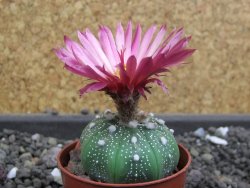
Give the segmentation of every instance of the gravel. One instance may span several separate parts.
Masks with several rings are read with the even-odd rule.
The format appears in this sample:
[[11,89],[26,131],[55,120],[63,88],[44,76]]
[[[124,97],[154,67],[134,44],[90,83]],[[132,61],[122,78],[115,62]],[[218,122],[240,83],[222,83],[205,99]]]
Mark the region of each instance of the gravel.
[[[250,188],[250,131],[243,128],[229,127],[229,130],[226,136],[220,137],[227,141],[229,145],[218,145],[213,143],[206,139],[206,135],[217,136],[218,130],[214,127],[210,127],[209,129],[205,129],[204,133],[197,135],[197,132],[191,132],[176,136],[177,141],[188,148],[192,156],[192,162],[188,174],[186,188]],[[26,187],[41,188],[62,188],[60,177],[58,180],[58,171],[55,158],[61,147],[71,141],[61,140],[50,137],[45,137],[39,134],[31,134],[5,129],[0,134],[0,188],[22,188]],[[16,176],[11,179],[6,178],[11,170],[17,168]],[[52,175],[57,173],[57,178]]]

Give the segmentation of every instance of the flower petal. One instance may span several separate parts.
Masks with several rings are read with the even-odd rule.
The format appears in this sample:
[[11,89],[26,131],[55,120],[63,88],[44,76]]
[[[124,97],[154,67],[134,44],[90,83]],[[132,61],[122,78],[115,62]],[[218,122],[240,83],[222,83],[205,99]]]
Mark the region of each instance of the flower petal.
[[125,34],[125,49],[124,58],[124,62],[127,62],[127,60],[131,55],[132,38],[132,25],[131,21],[129,21],[127,27]]
[[160,30],[155,38],[153,42],[150,46],[145,56],[152,56],[159,47],[162,41],[162,40],[164,37],[166,33],[166,26],[162,26]]
[[124,32],[123,28],[120,22],[117,27],[116,36],[116,43],[117,49],[120,54],[121,50],[123,50],[125,46],[124,43],[125,45]]
[[184,60],[193,54],[196,49],[185,49],[181,51],[177,53],[176,53],[169,55],[171,56],[167,55],[163,58],[162,59],[159,63],[162,67],[165,66],[170,67],[184,62],[182,61]]
[[91,83],[87,85],[81,89],[79,90],[80,94],[80,96],[81,96],[86,93],[88,93],[94,91],[98,91],[106,87],[107,85],[106,83],[100,82],[95,82]]
[[113,67],[114,65],[114,68],[117,63],[116,61],[115,54],[113,52],[112,46],[111,44],[107,33],[103,27],[101,27],[99,31],[99,35],[100,43],[102,47],[102,48],[109,60]]
[[136,71],[137,63],[135,56],[131,56],[128,60],[126,66],[126,70],[128,77],[129,75],[130,80],[133,80],[134,76]]
[[136,56],[137,58],[137,54],[140,46],[141,34],[141,28],[140,24],[138,24],[136,30],[133,40],[132,46],[132,50],[131,54]]
[[116,64],[120,63],[119,55],[117,50],[116,48],[115,41],[113,35],[111,31],[108,27],[104,26],[103,27],[103,28],[107,35],[110,43],[111,49],[112,49]]
[[139,52],[137,58],[138,62],[140,62],[140,61],[144,56],[145,58],[145,54],[147,50],[152,39],[154,33],[156,29],[156,26],[154,25],[150,27],[145,34],[141,43]]
[[152,79],[148,79],[144,84],[146,85],[150,83],[155,83],[161,87],[163,91],[167,94],[169,93],[167,88],[161,80],[156,78],[150,78]]

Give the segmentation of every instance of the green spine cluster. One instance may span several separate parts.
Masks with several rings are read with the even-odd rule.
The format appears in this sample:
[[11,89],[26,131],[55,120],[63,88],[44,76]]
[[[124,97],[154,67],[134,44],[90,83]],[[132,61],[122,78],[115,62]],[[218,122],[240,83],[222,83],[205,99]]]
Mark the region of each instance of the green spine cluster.
[[142,121],[131,121],[125,125],[119,121],[117,117],[106,117],[105,115],[90,122],[83,131],[81,137],[81,161],[83,168],[90,178],[97,181],[112,183],[134,183],[145,182],[160,179],[169,175],[173,172],[177,165],[179,160],[179,149],[171,130],[164,125],[164,121],[151,116],[149,116]]

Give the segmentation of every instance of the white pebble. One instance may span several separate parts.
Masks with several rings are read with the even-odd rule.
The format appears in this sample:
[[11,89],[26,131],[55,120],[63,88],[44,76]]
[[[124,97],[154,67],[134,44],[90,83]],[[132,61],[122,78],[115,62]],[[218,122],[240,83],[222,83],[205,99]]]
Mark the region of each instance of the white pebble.
[[165,125],[165,121],[161,119],[157,119],[157,122],[162,125]]
[[137,137],[133,136],[132,135],[131,141],[134,145],[137,141]]
[[31,137],[31,139],[35,141],[39,141],[41,137],[40,134],[36,133],[37,134],[33,134]]
[[220,128],[216,129],[215,134],[219,136],[226,137],[228,133],[229,129],[228,127],[218,127]]
[[198,128],[198,129],[194,131],[194,135],[197,137],[200,137],[201,138],[205,136],[205,132],[204,128]]
[[96,115],[95,117],[96,119],[100,118],[100,115]]
[[132,122],[131,120],[128,124],[129,127],[132,128],[137,128],[138,124],[138,121],[134,120]]
[[165,137],[161,137],[160,139],[162,144],[165,145],[167,144],[167,139]]
[[135,154],[133,157],[134,162],[135,161],[139,161],[140,158],[138,154]]
[[14,167],[8,172],[7,177],[8,179],[12,179],[16,177],[16,172],[17,174],[18,168],[16,167]]
[[146,128],[149,129],[155,129],[156,127],[157,126],[153,123],[151,122],[147,122],[149,123],[146,123]]
[[104,146],[105,145],[105,141],[103,140],[99,140],[98,143],[99,146]]
[[60,170],[58,168],[54,168],[51,172],[51,174],[54,178],[54,181],[60,184],[61,186],[62,184],[62,179]]
[[112,133],[116,131],[116,127],[117,126],[111,125],[108,127],[109,133]]
[[215,144],[222,145],[226,145],[229,143],[224,139],[220,138],[216,136],[214,136],[206,135],[206,139]]
[[89,125],[89,127],[90,129],[94,127],[95,125],[94,121],[93,123],[92,121]]
[[173,135],[174,134],[174,130],[172,129],[170,129],[170,131]]

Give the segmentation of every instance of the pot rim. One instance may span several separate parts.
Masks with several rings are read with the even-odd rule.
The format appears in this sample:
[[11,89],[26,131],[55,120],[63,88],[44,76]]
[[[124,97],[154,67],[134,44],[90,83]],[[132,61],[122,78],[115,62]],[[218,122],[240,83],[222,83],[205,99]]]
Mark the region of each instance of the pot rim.
[[145,182],[138,183],[124,184],[118,184],[106,183],[98,182],[88,179],[77,176],[71,173],[61,164],[61,160],[60,159],[64,150],[65,150],[71,146],[74,145],[74,148],[79,142],[79,140],[72,141],[74,142],[68,144],[64,147],[62,149],[57,156],[57,163],[60,170],[65,174],[70,177],[79,181],[85,182],[91,184],[104,187],[138,187],[146,186],[154,184],[156,184],[173,179],[178,176],[186,172],[191,163],[191,156],[187,149],[181,144],[178,144],[179,147],[182,148],[185,153],[186,153],[187,157],[188,160],[186,165],[180,170],[172,175],[166,177],[161,179]]

